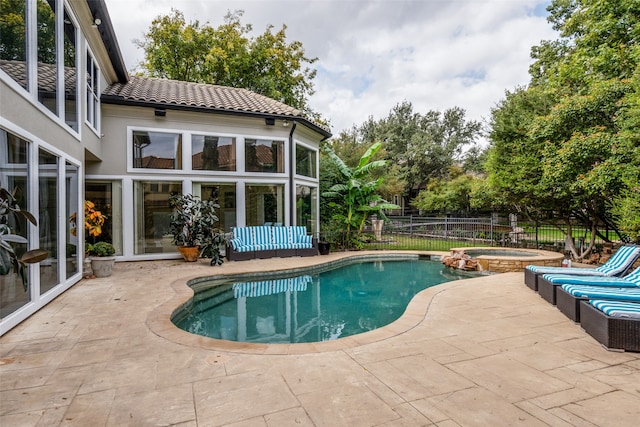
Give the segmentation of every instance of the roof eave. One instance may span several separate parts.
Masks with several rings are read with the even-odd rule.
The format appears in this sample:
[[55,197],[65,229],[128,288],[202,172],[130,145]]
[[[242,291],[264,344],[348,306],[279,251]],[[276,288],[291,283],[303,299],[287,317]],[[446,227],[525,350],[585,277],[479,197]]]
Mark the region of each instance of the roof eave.
[[104,95],[101,96],[101,103],[115,105],[130,106],[152,108],[162,108],[166,110],[187,111],[193,111],[205,113],[214,113],[259,118],[271,118],[295,121],[302,123],[309,128],[322,135],[326,139],[333,135],[327,130],[307,119],[302,116],[282,114],[266,113],[218,108],[171,104],[153,102],[129,100],[118,96]]
[[124,62],[110,17],[104,0],[86,0],[94,19],[98,18],[102,21],[98,27],[99,33],[102,39],[115,72],[120,83],[125,83],[129,81],[129,76]]

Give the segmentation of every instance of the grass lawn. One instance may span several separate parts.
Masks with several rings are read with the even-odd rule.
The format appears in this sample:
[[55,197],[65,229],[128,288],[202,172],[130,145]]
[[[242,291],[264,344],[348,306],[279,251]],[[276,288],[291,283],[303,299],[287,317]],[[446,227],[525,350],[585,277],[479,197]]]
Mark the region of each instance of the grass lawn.
[[383,243],[371,243],[365,244],[364,249],[370,250],[383,249],[410,250],[423,250],[448,251],[452,248],[463,247],[472,247],[490,246],[486,242],[480,241],[459,241],[432,239],[417,238],[413,237],[398,235],[382,235]]

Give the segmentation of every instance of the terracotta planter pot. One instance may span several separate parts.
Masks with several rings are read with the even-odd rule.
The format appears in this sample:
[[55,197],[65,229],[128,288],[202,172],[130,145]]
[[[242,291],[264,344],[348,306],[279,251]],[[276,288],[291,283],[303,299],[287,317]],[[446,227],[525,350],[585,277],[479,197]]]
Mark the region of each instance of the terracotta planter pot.
[[195,262],[198,260],[199,252],[199,247],[194,247],[178,246],[178,249],[181,254],[186,262]]

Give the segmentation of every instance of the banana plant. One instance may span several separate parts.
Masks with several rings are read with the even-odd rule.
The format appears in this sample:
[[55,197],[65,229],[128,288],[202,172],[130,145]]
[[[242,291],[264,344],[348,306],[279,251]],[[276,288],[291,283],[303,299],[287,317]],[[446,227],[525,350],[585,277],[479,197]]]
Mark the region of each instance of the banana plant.
[[346,227],[346,241],[348,245],[355,244],[352,233],[361,233],[368,217],[375,214],[385,219],[383,209],[396,209],[400,207],[383,200],[376,190],[383,181],[382,177],[372,181],[367,181],[370,172],[387,164],[386,160],[371,161],[371,159],[381,147],[381,143],[377,142],[367,149],[360,159],[358,165],[352,169],[346,165],[342,159],[328,146],[324,147],[325,152],[334,164],[342,176],[343,182],[334,185],[321,195],[325,197],[338,198],[340,203],[333,202],[329,203],[335,210],[334,219]]
[[22,210],[17,202],[15,195],[17,190],[17,187],[13,193],[4,188],[0,188],[0,275],[6,275],[14,271],[21,277],[24,290],[27,291],[28,285],[27,264],[36,263],[40,262],[48,257],[48,251],[40,249],[35,249],[27,251],[20,257],[18,257],[12,244],[28,244],[27,239],[22,236],[15,234],[9,225],[9,216],[23,217],[32,224],[37,225],[36,219],[30,212]]

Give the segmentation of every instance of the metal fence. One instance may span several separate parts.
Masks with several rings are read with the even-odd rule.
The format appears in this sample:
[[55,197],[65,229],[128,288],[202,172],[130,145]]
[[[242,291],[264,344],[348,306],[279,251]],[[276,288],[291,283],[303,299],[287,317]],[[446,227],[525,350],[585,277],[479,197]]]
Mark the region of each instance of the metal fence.
[[[452,247],[493,246],[527,248],[535,248],[561,252],[565,250],[566,234],[562,228],[549,223],[531,223],[518,221],[515,217],[504,219],[497,217],[464,218],[446,217],[397,216],[390,216],[389,221],[384,223],[381,231],[377,235],[372,226],[364,230],[375,237],[366,248],[393,249],[439,250],[448,250]],[[588,244],[591,234],[575,224],[572,234],[578,247]],[[603,239],[599,237],[595,240],[599,245],[603,243]]]

